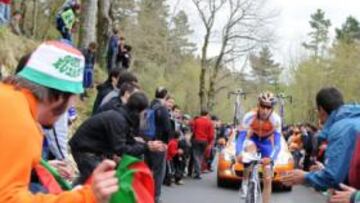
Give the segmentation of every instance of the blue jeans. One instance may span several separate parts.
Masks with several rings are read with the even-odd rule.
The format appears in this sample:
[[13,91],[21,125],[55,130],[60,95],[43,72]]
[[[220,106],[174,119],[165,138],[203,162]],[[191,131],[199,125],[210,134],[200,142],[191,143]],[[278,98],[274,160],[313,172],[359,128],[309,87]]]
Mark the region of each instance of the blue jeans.
[[5,25],[9,23],[10,22],[11,14],[11,9],[10,5],[2,3],[0,3],[0,25]]
[[86,64],[84,71],[84,75],[83,86],[85,88],[90,88],[92,86],[93,82],[93,67],[88,68]]

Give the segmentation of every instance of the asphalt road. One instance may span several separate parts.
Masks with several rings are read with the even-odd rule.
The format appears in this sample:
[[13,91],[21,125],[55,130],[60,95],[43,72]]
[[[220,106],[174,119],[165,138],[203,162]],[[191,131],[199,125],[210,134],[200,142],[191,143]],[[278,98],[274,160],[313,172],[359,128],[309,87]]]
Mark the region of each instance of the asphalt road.
[[[240,203],[245,201],[241,200],[240,199],[238,190],[234,188],[218,188],[216,185],[216,172],[212,172],[214,173],[204,174],[201,180],[194,180],[187,177],[184,181],[185,184],[180,186],[176,185],[169,187],[163,186],[163,193],[162,197],[163,203]],[[318,203],[316,202],[325,203],[326,201],[326,197],[317,192],[314,191],[309,188],[302,186],[297,186],[293,188],[292,192],[274,192],[272,196],[272,202],[275,203]]]

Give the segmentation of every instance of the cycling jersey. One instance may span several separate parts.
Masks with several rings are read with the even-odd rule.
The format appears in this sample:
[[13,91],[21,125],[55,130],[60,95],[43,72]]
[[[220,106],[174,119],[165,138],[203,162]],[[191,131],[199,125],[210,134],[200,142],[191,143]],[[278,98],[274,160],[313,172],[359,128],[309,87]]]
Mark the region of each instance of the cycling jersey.
[[276,159],[278,154],[280,150],[281,140],[281,118],[273,111],[267,120],[259,120],[257,110],[255,110],[247,113],[244,117],[239,130],[238,135],[236,146],[236,155],[239,155],[243,150],[244,140],[248,139],[254,142],[262,157],[268,157],[274,160]]

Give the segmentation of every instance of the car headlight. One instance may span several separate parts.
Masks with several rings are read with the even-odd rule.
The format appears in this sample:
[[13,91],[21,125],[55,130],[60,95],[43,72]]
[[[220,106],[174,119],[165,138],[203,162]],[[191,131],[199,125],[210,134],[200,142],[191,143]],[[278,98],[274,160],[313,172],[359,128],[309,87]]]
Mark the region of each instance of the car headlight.
[[294,166],[295,162],[294,164],[294,160],[292,156],[291,155],[288,159],[288,164],[290,164]]
[[292,158],[288,156],[278,156],[275,162],[275,165],[284,165],[288,164],[291,159],[292,161]]

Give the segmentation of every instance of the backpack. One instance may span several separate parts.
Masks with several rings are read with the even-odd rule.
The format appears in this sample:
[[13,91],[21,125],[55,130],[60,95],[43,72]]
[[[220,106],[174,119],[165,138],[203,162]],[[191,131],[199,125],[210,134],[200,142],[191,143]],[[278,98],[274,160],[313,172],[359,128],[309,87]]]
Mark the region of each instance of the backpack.
[[142,136],[144,136],[145,139],[150,140],[148,139],[153,140],[156,136],[156,112],[159,108],[161,106],[156,106],[146,109],[144,112],[143,118],[141,119],[140,126],[140,132]]

